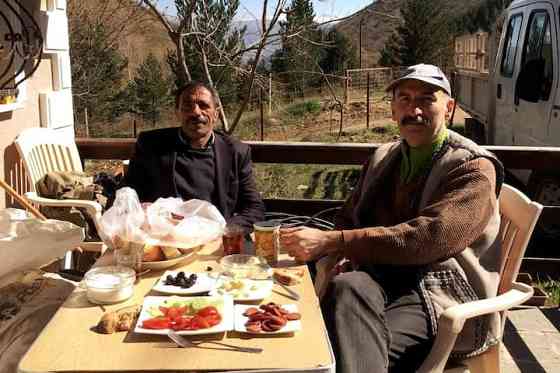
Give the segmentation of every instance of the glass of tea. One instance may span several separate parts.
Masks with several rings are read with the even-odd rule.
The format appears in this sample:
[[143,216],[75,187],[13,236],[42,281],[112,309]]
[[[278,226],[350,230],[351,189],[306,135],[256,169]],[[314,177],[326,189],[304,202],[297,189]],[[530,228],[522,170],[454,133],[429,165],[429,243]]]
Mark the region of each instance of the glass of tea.
[[239,254],[243,253],[244,241],[244,230],[241,226],[234,224],[228,224],[225,228],[222,239],[223,239],[223,249],[224,255]]

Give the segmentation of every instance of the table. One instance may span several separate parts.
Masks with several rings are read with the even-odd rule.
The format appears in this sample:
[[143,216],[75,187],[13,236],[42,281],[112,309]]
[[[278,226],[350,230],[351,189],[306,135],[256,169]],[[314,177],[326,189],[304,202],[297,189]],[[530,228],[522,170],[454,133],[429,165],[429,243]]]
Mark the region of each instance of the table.
[[[306,265],[303,282],[293,287],[301,296],[300,301],[296,302],[282,295],[284,291],[280,286],[274,285],[272,296],[264,301],[272,301],[282,304],[297,303],[302,317],[302,329],[292,335],[260,336],[250,336],[233,331],[205,337],[241,346],[264,348],[261,354],[250,354],[241,352],[194,348],[186,349],[177,348],[166,336],[137,334],[131,331],[105,335],[96,333],[92,330],[104,312],[101,307],[88,302],[82,289],[76,289],[57,312],[20,362],[19,372],[77,372],[81,371],[96,372],[100,371],[117,372],[159,372],[234,371],[277,372],[283,371],[296,372],[334,372],[334,359],[313,285]],[[209,266],[215,266],[221,254],[221,247],[217,241],[203,247],[179,267],[187,271],[204,271]],[[154,271],[143,276],[135,287],[133,297],[124,303],[104,307],[107,311],[119,309],[128,305],[140,304],[146,295],[161,295],[151,290],[163,271]],[[279,266],[295,265],[284,253],[280,258]],[[103,256],[98,265],[111,260],[108,256]]]

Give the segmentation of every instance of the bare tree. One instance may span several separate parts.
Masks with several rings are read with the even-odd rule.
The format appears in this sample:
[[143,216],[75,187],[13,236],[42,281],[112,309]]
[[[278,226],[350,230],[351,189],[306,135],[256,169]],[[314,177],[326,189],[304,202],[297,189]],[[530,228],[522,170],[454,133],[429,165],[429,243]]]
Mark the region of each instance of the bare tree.
[[142,2],[139,0],[69,0],[67,6],[67,11],[69,22],[69,34],[72,35],[72,31],[80,23],[86,23],[103,25],[107,33],[109,45],[114,46],[118,46],[120,41],[139,30],[149,26],[149,18],[144,10],[138,6]]
[[[260,37],[250,45],[241,46],[233,51],[227,51],[215,42],[215,35],[219,30],[223,20],[207,17],[211,12],[206,1],[187,0],[182,2],[186,8],[181,10],[182,16],[175,20],[165,15],[163,11],[158,7],[157,0],[141,0],[165,28],[174,46],[178,64],[178,79],[185,81],[192,81],[193,61],[189,61],[185,51],[185,40],[189,41],[190,45],[195,45],[197,52],[201,58],[205,78],[209,85],[215,88],[218,83],[217,76],[212,76],[211,68],[220,66],[229,68],[242,78],[243,86],[240,94],[243,98],[231,122],[228,121],[220,102],[220,116],[224,131],[230,134],[234,132],[252,97],[252,92],[256,84],[266,88],[268,78],[259,76],[257,69],[262,59],[264,48],[282,38],[291,38],[300,39],[305,43],[310,43],[323,46],[328,44],[306,39],[304,35],[308,26],[302,26],[289,31],[289,34],[278,32],[273,32],[282,15],[289,11],[288,0],[275,0],[275,4],[271,4],[268,0],[263,1],[262,11],[258,22],[260,30]],[[341,102],[336,96],[327,75],[319,68],[314,74],[320,73],[326,81],[335,102],[340,106]],[[239,57],[248,56],[250,52],[251,59],[248,66],[239,63]],[[313,25],[319,27],[336,21],[336,19]],[[200,24],[202,19],[206,21],[205,25]]]
[[[232,52],[225,50],[214,42],[213,37],[220,28],[222,20],[213,18],[213,25],[206,24],[202,25],[196,15],[204,16],[211,12],[207,2],[194,1],[186,2],[188,8],[182,12],[184,16],[180,18],[180,22],[173,22],[165,16],[163,12],[157,7],[157,2],[150,0],[142,0],[165,28],[171,40],[175,46],[176,55],[179,63],[178,69],[179,79],[186,81],[192,81],[191,69],[185,51],[185,39],[194,42],[201,57],[206,80],[211,87],[215,88],[216,80],[210,72],[210,67],[222,66],[231,68],[243,77],[245,81],[242,94],[244,98],[231,124],[229,124],[221,104],[219,102],[220,116],[224,131],[230,134],[234,131],[250,99],[256,76],[257,67],[261,59],[263,49],[270,43],[271,33],[286,5],[286,0],[278,0],[271,18],[267,19],[268,0],[264,0],[261,22],[261,37],[251,45],[238,48]],[[248,69],[238,64],[239,58],[248,53],[254,53],[253,61]],[[211,60],[209,51],[218,56],[218,61]]]

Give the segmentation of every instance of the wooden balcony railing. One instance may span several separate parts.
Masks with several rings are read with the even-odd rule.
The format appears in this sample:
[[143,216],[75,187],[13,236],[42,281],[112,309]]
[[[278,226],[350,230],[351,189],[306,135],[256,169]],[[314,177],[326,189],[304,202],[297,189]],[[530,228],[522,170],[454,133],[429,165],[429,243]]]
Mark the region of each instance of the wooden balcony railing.
[[[337,164],[342,165],[355,164],[362,164],[373,151],[377,148],[379,144],[365,144],[347,143],[343,144],[298,142],[259,142],[249,141],[245,142],[251,146],[253,162],[258,163],[318,164]],[[483,147],[495,153],[508,169],[526,169],[544,171],[558,170],[560,163],[560,148],[547,147],[485,146]],[[76,140],[82,159],[130,159],[134,150],[135,138],[80,138]]]
[[[316,164],[349,165],[361,165],[377,148],[379,144],[364,144],[348,143],[344,144],[289,142],[249,142],[252,152],[253,163]],[[485,146],[485,148],[493,152],[504,164],[507,169],[526,169],[546,172],[551,171],[557,171],[560,164],[560,148],[546,147],[538,147]],[[77,143],[80,155],[84,159],[103,160],[128,159],[133,155],[135,139],[131,138],[77,138]],[[268,210],[309,215],[329,207],[340,205],[340,200],[269,199],[265,201]],[[547,206],[540,217],[544,221],[560,221],[560,207]]]

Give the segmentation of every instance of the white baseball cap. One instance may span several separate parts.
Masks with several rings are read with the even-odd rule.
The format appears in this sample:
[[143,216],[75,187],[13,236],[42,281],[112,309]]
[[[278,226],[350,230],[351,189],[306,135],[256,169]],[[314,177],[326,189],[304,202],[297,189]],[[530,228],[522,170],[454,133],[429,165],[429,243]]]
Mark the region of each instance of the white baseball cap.
[[447,78],[441,69],[436,66],[428,64],[418,64],[408,67],[407,69],[401,77],[391,82],[387,87],[385,91],[388,92],[393,90],[401,81],[410,79],[422,81],[442,89],[451,97],[451,87]]

